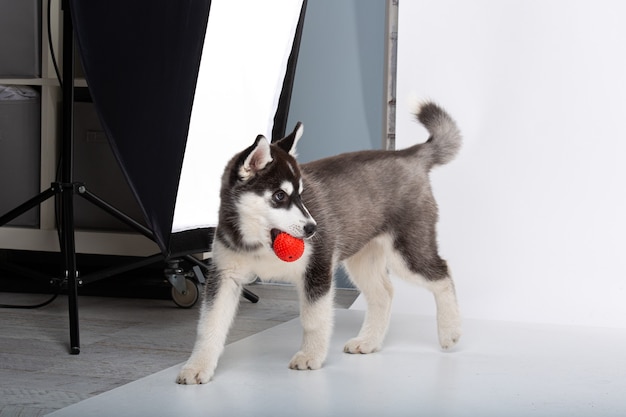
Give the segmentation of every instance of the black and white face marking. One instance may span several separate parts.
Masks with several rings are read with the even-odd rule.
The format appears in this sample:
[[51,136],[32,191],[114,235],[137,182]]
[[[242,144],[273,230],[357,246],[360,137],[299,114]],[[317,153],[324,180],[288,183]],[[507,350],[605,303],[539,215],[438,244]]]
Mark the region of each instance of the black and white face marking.
[[250,192],[243,193],[237,203],[237,211],[239,215],[240,232],[245,242],[252,245],[262,242],[270,249],[276,236],[281,232],[285,232],[295,237],[303,239],[312,237],[315,233],[317,225],[302,201],[300,194],[303,188],[300,181],[297,191],[292,182],[284,181],[279,188],[268,190],[261,194]]
[[309,238],[315,233],[316,227],[316,223],[303,203],[301,197],[303,187],[301,179],[296,190],[293,183],[288,181],[284,181],[278,190],[274,191],[271,196],[271,202],[274,206],[274,208],[279,209],[279,216],[283,219],[277,219],[276,225],[282,224],[287,228],[277,227],[273,232],[273,236],[282,230],[294,236],[302,238]]

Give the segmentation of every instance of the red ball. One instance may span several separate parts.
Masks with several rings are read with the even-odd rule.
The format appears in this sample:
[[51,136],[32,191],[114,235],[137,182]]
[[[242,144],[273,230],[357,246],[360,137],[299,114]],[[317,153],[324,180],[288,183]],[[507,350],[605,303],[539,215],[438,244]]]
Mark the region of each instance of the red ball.
[[274,251],[278,258],[286,262],[293,262],[299,259],[302,255],[304,251],[304,242],[302,239],[296,238],[284,232],[280,232],[274,240],[273,247]]

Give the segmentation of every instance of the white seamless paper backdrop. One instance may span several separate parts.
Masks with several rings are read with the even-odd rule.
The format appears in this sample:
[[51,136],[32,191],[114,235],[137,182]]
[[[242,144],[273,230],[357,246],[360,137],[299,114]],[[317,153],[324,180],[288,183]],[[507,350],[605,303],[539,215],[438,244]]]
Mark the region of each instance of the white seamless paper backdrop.
[[273,120],[282,88],[285,72],[302,6],[302,1],[294,0],[212,0],[192,112],[187,142],[177,197],[172,231],[176,232],[203,227],[213,227],[217,225],[221,176],[228,161],[237,153],[252,145],[257,135],[262,134],[271,139]]
[[[455,280],[462,316],[470,318],[625,328],[626,324],[626,125],[626,56],[623,45],[626,40],[626,3],[616,0],[421,0],[400,3],[399,12],[397,103],[397,149],[425,140],[428,134],[409,115],[409,105],[416,98],[431,98],[446,108],[457,121],[464,136],[464,145],[456,161],[432,171],[433,188],[440,208],[439,237],[441,254],[448,262]],[[434,315],[434,303],[430,294],[394,278],[396,290],[393,311]],[[364,309],[364,300],[360,296],[353,308]]]

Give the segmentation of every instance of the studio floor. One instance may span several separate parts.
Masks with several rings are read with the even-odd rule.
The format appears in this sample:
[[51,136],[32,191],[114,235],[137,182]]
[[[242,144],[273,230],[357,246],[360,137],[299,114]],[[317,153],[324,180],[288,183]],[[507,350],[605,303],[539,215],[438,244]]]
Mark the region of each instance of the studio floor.
[[288,361],[298,346],[301,332],[297,318],[229,345],[219,365],[214,381],[202,386],[181,386],[173,383],[181,365],[176,365],[142,379],[53,413],[51,417],[106,416],[362,416],[552,416],[622,416],[626,414],[626,354],[626,332],[602,329],[584,329],[554,326],[536,326],[504,322],[466,321],[466,338],[455,351],[444,353],[437,348],[433,318],[395,314],[384,350],[374,355],[351,355],[342,353],[342,344],[358,330],[364,312],[353,310],[336,310],[337,321],[329,358],[324,368],[317,371],[292,371],[287,368]]
[[[464,320],[464,335],[459,345],[450,352],[442,352],[438,347],[434,317],[395,313],[383,351],[370,355],[350,355],[342,352],[343,343],[358,332],[364,313],[355,309],[338,308],[329,357],[324,367],[317,371],[291,371],[286,365],[299,346],[301,331],[293,290],[281,288],[283,300],[270,299],[262,294],[260,304],[243,303],[236,328],[243,329],[248,309],[269,320],[265,329],[235,332],[219,364],[214,380],[202,386],[182,386],[174,383],[176,374],[189,352],[193,336],[193,326],[197,311],[171,310],[158,303],[146,308],[156,320],[139,328],[130,325],[136,304],[125,308],[126,318],[112,318],[110,323],[89,324],[88,318],[107,311],[106,300],[85,317],[85,326],[89,331],[83,352],[77,357],[67,356],[60,338],[62,324],[42,323],[38,337],[11,328],[12,350],[6,354],[7,336],[3,328],[2,373],[2,399],[31,396],[53,417],[76,416],[343,416],[569,416],[626,416],[626,330],[471,320]],[[293,318],[270,320],[277,307],[264,309],[263,299],[268,303],[296,307]],[[91,386],[91,391],[70,399],[60,397],[76,384]],[[17,404],[4,405],[0,415],[21,415]],[[31,354],[20,357],[18,343],[27,344]],[[36,354],[47,349],[57,352],[52,359],[48,351],[43,359]],[[343,306],[350,305],[354,294],[347,294]],[[57,387],[43,381],[52,374]],[[16,371],[31,362],[30,372]],[[98,340],[109,338],[107,350]],[[272,293],[275,289],[263,286],[258,289]],[[11,389],[23,393],[11,397]]]
[[[52,303],[40,309],[0,309],[0,417],[35,417],[42,416],[140,379],[185,361],[191,351],[195,335],[199,304],[190,309],[177,308],[171,299],[88,296],[79,296],[79,306],[81,353],[73,356],[68,353],[69,339],[67,297],[61,296]],[[229,344],[293,319],[300,314],[296,291],[292,286],[268,284],[256,284],[247,287],[260,298],[255,305],[242,297],[238,314],[228,338]],[[49,295],[0,292],[0,304],[32,305],[48,299]],[[336,303],[339,308],[349,307],[358,295],[358,291],[346,289],[337,291]]]

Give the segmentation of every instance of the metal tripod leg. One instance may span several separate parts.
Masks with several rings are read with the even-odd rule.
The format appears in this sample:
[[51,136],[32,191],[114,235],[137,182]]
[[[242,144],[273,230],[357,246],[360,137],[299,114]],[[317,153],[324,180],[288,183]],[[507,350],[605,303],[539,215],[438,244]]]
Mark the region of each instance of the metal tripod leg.
[[0,227],[4,225],[31,209],[37,206],[48,199],[55,196],[60,191],[59,184],[52,184],[52,186],[46,190],[15,208],[0,217]]
[[78,273],[76,259],[75,237],[73,223],[74,219],[73,214],[73,189],[65,189],[61,196],[63,213],[62,214],[62,250],[64,255],[65,273],[65,277],[67,281],[68,305],[70,333],[70,354],[80,354],[80,348],[78,306],[78,296],[77,292],[78,284]]

